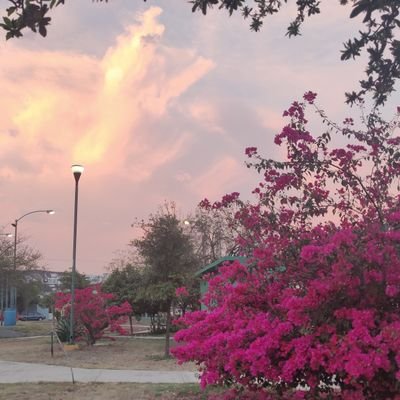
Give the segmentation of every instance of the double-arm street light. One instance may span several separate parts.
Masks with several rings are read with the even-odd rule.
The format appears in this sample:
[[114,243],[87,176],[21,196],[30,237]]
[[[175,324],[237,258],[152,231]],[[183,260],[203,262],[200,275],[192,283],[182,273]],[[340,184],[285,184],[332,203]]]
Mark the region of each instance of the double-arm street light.
[[77,232],[77,226],[78,204],[78,185],[80,177],[84,170],[84,166],[75,164],[71,167],[75,180],[75,190],[74,213],[74,217],[73,240],[73,258],[71,276],[71,298],[70,321],[70,339],[69,343],[74,345],[74,313],[75,291],[75,286],[76,264],[76,254]]

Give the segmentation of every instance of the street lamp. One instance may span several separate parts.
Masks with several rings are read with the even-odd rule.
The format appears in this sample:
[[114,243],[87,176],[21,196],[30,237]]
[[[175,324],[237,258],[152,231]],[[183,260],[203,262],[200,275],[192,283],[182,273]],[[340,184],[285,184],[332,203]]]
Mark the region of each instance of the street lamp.
[[14,272],[16,269],[16,263],[17,245],[17,234],[18,222],[25,217],[32,214],[37,213],[46,213],[50,215],[52,215],[56,212],[55,211],[50,209],[48,210],[37,210],[29,212],[23,215],[19,218],[15,220],[15,222],[11,224],[14,228]]
[[73,259],[71,275],[71,298],[70,321],[70,339],[69,343],[74,345],[74,312],[75,290],[75,285],[76,263],[76,253],[77,231],[77,224],[78,202],[78,185],[80,177],[84,170],[84,166],[75,164],[71,166],[71,169],[75,179],[75,190],[74,213],[74,217],[73,240]]
[[[35,210],[27,213],[16,219],[15,219],[14,223],[10,224],[14,227],[14,247],[13,262],[14,276],[16,272],[17,262],[17,236],[18,222],[25,217],[32,214],[39,213],[46,213],[50,215],[54,214],[55,212],[54,210],[48,209],[46,210]],[[11,286],[10,291],[10,308],[14,309],[16,314],[16,299],[17,295],[16,288]],[[8,304],[8,296],[6,292],[6,307]],[[8,238],[9,237],[13,236],[11,234],[7,234]]]
[[[0,289],[0,324],[2,327],[3,323],[4,309],[4,305],[6,300],[4,290],[5,288],[7,293],[8,291],[8,278],[7,276],[6,282],[6,286],[4,289],[3,275],[2,277]],[[8,238],[12,237],[12,233],[0,233],[0,236],[4,236]],[[8,252],[9,248],[8,246],[5,250],[0,253],[0,256],[7,252]]]

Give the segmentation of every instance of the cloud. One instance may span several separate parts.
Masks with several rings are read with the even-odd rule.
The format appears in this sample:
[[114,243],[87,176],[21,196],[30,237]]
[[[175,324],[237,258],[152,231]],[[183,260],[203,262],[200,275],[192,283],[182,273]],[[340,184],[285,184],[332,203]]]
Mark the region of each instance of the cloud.
[[218,134],[224,134],[225,131],[221,124],[219,120],[219,111],[216,106],[216,105],[209,102],[201,101],[189,105],[189,109],[190,115],[208,131],[210,132],[214,132]]
[[178,182],[182,183],[186,182],[190,182],[192,180],[192,176],[188,172],[182,171],[178,171],[176,175],[175,174],[175,178]]
[[237,191],[237,188],[242,186],[248,176],[247,171],[243,164],[236,159],[228,155],[223,156],[209,167],[203,174],[192,180],[190,184],[192,188],[198,195],[199,200],[206,197],[213,201],[219,199],[224,194],[231,191]]
[[2,116],[0,123],[0,157],[1,161],[0,174],[10,174],[14,167],[9,155],[17,155],[24,164],[24,173],[38,173],[37,169],[51,173],[72,163],[82,163],[101,173],[105,170],[124,168],[127,174],[133,172],[136,180],[147,179],[155,169],[177,157],[184,148],[188,134],[176,135],[172,138],[160,140],[160,133],[146,129],[147,119],[160,119],[165,115],[173,102],[214,67],[211,61],[197,55],[193,50],[167,47],[161,42],[165,27],[157,21],[162,9],[153,7],[138,16],[135,24],[128,26],[101,58],[70,52],[29,50],[8,45],[0,49],[2,64],[0,78],[3,95],[0,101]]
[[270,130],[276,134],[278,134],[281,130],[285,123],[285,120],[283,116],[282,117],[283,112],[278,113],[278,112],[271,109],[259,107],[257,111],[258,114],[261,120],[264,127]]
[[[56,10],[51,31],[45,40],[29,34],[20,41],[9,41],[0,47],[0,85],[2,89],[0,129],[0,203],[6,223],[32,209],[54,208],[58,211],[52,218],[44,219],[39,214],[29,242],[43,251],[52,268],[69,266],[72,230],[73,179],[69,169],[71,163],[84,163],[86,168],[80,184],[80,206],[78,264],[81,271],[98,270],[106,264],[114,250],[129,242],[133,234],[129,225],[135,217],[146,218],[164,200],[174,200],[188,212],[205,196],[214,201],[230,191],[250,192],[260,177],[244,166],[244,147],[257,146],[266,157],[285,157],[273,143],[273,137],[285,123],[280,116],[293,99],[301,97],[304,91],[311,89],[320,93],[319,102],[334,119],[343,113],[343,92],[356,83],[361,65],[339,63],[341,42],[350,37],[345,25],[337,23],[341,15],[307,21],[302,38],[286,40],[284,34],[291,9],[270,19],[262,31],[254,34],[239,14],[227,19],[225,13],[215,10],[206,17],[191,13],[185,1],[166,6],[164,15],[157,6],[133,15],[134,10],[143,9],[148,3],[125,0],[96,6],[90,3],[70,2]],[[29,233],[29,227],[34,221],[33,217],[21,224],[21,234]]]
[[177,119],[182,112],[179,103],[182,97],[214,67],[214,63],[189,47],[167,45],[164,36],[165,27],[159,22],[161,9],[153,7],[135,17],[135,22],[129,25],[101,55],[91,55],[69,50],[44,50],[36,46],[30,48],[21,46],[21,42],[9,42],[0,48],[0,86],[2,90],[0,128],[0,167],[1,205],[5,224],[28,211],[45,208],[56,208],[56,213],[53,219],[37,218],[38,224],[34,227],[35,218],[27,218],[21,226],[21,235],[28,235],[30,245],[43,251],[49,269],[65,270],[70,264],[71,216],[73,181],[69,168],[72,163],[83,163],[86,171],[80,182],[80,204],[78,264],[81,271],[98,271],[108,262],[113,251],[124,246],[133,236],[127,220],[144,217],[154,210],[159,186],[156,175],[181,158],[192,142],[194,133],[189,124],[183,129],[177,129]]

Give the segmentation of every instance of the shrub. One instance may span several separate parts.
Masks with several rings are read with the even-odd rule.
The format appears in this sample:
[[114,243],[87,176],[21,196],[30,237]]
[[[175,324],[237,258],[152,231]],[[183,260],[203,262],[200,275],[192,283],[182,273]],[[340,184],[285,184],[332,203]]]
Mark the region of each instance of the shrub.
[[[294,102],[284,114],[290,121],[275,138],[275,144],[286,146],[286,161],[277,161],[262,158],[255,147],[245,150],[251,161],[248,165],[263,174],[264,179],[254,191],[257,197],[255,205],[241,202],[236,193],[225,197],[218,203],[202,202],[209,207],[222,207],[234,201],[240,208],[237,217],[249,234],[237,238],[243,249],[253,248],[248,267],[237,263],[221,268],[220,274],[209,279],[209,291],[204,300],[209,310],[189,313],[181,320],[187,326],[174,337],[183,344],[173,351],[180,362],[194,361],[200,365],[202,386],[216,384],[233,386],[234,392],[254,398],[351,399],[400,399],[400,312],[400,198],[396,191],[400,170],[400,137],[395,135],[399,125],[396,119],[387,124],[376,112],[364,118],[365,128],[357,128],[349,117],[342,125],[331,123],[314,104],[315,94],[308,92],[303,103]],[[305,112],[307,103],[313,105],[327,127],[321,135],[315,137],[309,132]],[[335,133],[342,136],[334,138],[342,147],[333,147],[331,136]],[[298,391],[298,386],[309,386],[309,391]]]
[[[131,306],[126,302],[120,305],[111,305],[111,302],[114,298],[113,294],[101,292],[101,287],[97,285],[98,286],[75,290],[74,313],[74,324],[79,328],[76,334],[78,338],[85,338],[88,344],[92,345],[103,336],[106,329],[109,328],[112,332],[116,331],[122,334],[126,333],[121,324],[132,312]],[[64,318],[68,321],[71,307],[71,297],[70,293],[64,293],[60,292],[56,294],[56,309],[61,310]]]

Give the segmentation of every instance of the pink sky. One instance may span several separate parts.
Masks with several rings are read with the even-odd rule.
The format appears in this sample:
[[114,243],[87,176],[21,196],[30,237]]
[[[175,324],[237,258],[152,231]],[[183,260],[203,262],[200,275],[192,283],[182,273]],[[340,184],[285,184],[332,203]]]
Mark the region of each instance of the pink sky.
[[258,145],[266,155],[274,155],[273,138],[282,124],[281,111],[294,99],[309,89],[319,92],[321,105],[336,119],[352,113],[343,105],[344,91],[355,87],[362,70],[362,64],[339,62],[341,44],[353,32],[342,28],[349,12],[331,4],[323,15],[308,24],[302,38],[288,40],[284,35],[289,16],[283,14],[271,20],[271,24],[258,34],[250,32],[246,23],[240,17],[228,19],[224,13],[215,12],[205,18],[199,14],[191,15],[190,6],[179,0],[146,2],[118,0],[105,4],[69,2],[57,11],[47,39],[28,34],[20,40],[4,42],[0,48],[0,77],[1,97],[0,142],[1,225],[4,232],[10,231],[10,223],[25,213],[37,209],[54,208],[56,215],[35,214],[20,221],[19,233],[27,238],[27,243],[41,251],[47,269],[63,271],[70,267],[72,256],[72,224],[74,183],[70,167],[71,163],[82,163],[85,170],[80,182],[77,269],[86,273],[102,273],[117,251],[125,248],[135,234],[130,225],[137,218],[145,218],[165,200],[176,202],[182,216],[194,210],[201,198],[218,199],[222,194],[232,191],[247,193],[257,183],[257,176],[244,167],[244,147]]

